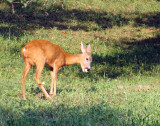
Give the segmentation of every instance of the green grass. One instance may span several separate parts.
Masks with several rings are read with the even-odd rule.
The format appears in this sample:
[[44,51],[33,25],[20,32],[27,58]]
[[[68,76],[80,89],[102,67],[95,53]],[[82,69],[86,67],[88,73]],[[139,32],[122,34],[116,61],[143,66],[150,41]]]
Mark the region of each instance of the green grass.
[[[26,8],[17,8],[15,16],[11,12],[11,7],[7,4],[1,3],[0,6],[0,83],[0,125],[4,126],[13,125],[22,125],[26,126],[37,125],[76,125],[81,126],[98,125],[125,125],[156,126],[160,125],[160,77],[160,47],[159,43],[160,37],[160,4],[158,0],[138,0],[121,0],[117,1],[113,0],[97,0],[63,1],[63,7],[61,2],[54,3],[48,0],[48,8],[45,10],[41,1],[32,4]],[[35,39],[45,39],[61,46],[66,51],[70,53],[80,53],[80,42],[83,41],[85,45],[91,43],[92,49],[92,55],[93,61],[90,73],[83,73],[79,65],[67,66],[60,70],[58,74],[57,95],[53,96],[51,100],[46,100],[42,92],[38,87],[34,79],[35,67],[31,68],[25,84],[27,101],[22,100],[21,77],[24,67],[24,63],[20,52],[22,47],[28,42]],[[48,67],[45,67],[41,76],[41,81],[45,83],[45,88],[49,93],[50,87],[50,75]],[[46,10],[49,15],[45,15]]]

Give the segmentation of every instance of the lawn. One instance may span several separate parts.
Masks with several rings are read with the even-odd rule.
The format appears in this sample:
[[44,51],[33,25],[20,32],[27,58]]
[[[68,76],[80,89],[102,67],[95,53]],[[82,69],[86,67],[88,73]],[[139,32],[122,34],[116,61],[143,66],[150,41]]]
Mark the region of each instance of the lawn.
[[[47,126],[53,125],[62,126],[66,125],[89,126],[99,125],[110,126],[117,126],[121,125],[156,126],[160,125],[160,0],[88,0],[56,1],[46,0],[46,4],[41,0],[38,2],[34,1],[26,7],[21,7],[23,6],[15,3],[15,14],[12,13],[10,3],[0,2],[0,125],[5,126],[11,125],[20,126],[35,126],[43,125]],[[91,71],[87,73],[82,72],[80,65],[75,65],[63,67],[58,74],[57,95],[52,97],[50,100],[45,99],[44,95],[35,82],[34,77],[36,68],[32,67],[27,77],[25,85],[26,91],[26,100],[22,100],[22,93],[21,78],[24,67],[24,62],[21,53],[21,48],[28,42],[35,39],[45,39],[61,46],[67,53],[81,53],[80,46],[81,40],[86,45],[90,43],[92,48],[92,56],[93,60],[92,64]],[[49,93],[51,80],[49,68],[46,65],[41,76],[41,81],[45,83],[44,86]]]

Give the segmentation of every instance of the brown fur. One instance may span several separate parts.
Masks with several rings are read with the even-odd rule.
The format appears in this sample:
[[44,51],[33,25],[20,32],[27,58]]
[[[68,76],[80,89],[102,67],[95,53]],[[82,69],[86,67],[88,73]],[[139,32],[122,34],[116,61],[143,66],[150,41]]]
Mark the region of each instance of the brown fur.
[[[80,65],[84,67],[83,68],[87,67],[84,61],[86,57],[90,60],[90,64],[92,61],[91,53],[91,49],[90,44],[87,48],[87,50],[84,46],[83,49],[86,51],[80,54],[69,54],[63,50],[60,46],[54,44],[46,40],[34,40],[29,42],[22,48],[21,52],[25,63],[24,73],[23,71],[22,80],[22,89],[23,99],[27,99],[25,97],[25,85],[24,87],[26,77],[32,65],[36,65],[36,70],[35,79],[37,83],[42,90],[46,97],[47,98],[49,98],[50,97],[45,89],[42,84],[40,80],[40,76],[44,66],[46,63],[49,67],[50,65],[51,77],[51,84],[50,95],[55,94],[53,95],[56,95],[56,90],[57,74],[59,69],[64,66],[68,65],[77,64],[82,64]],[[53,84],[54,86],[54,93],[53,92]]]

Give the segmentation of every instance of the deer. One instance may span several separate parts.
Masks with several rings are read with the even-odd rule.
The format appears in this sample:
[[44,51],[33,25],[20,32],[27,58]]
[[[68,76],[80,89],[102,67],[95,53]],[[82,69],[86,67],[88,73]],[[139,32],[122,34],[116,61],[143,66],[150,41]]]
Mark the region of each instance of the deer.
[[[56,95],[57,75],[58,71],[64,66],[66,66],[74,64],[80,64],[83,72],[89,72],[91,68],[92,57],[91,54],[91,46],[89,43],[86,48],[83,44],[83,42],[81,42],[81,49],[82,53],[78,54],[70,54],[66,52],[58,45],[54,44],[51,42],[46,40],[42,40],[38,39],[39,40],[33,40],[29,42],[22,48],[21,52],[24,62],[25,66],[24,67],[24,71],[22,75],[22,95],[24,100],[26,100],[25,93],[25,82],[27,75],[29,71],[32,66],[36,66],[36,72],[34,78],[39,87],[42,91],[47,99],[51,98],[52,95]],[[39,80],[43,69],[45,65],[49,66],[50,70],[51,78],[51,82],[50,93],[48,94],[43,85],[45,84]],[[54,87],[54,92],[53,90]]]

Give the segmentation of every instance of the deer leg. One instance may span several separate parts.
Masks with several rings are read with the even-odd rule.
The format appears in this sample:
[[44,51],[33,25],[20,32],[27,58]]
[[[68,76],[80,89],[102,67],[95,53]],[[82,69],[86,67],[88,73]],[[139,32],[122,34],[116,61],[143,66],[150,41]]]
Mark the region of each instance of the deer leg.
[[35,79],[37,83],[41,89],[44,94],[46,98],[50,98],[50,97],[44,87],[40,80],[40,76],[43,69],[45,63],[42,64],[42,62],[40,62],[41,64],[36,65],[37,69],[36,67],[36,72]]
[[[50,69],[51,73],[51,84],[50,95],[56,95],[56,90],[57,78],[58,68],[54,67],[54,71],[53,69]],[[53,85],[54,87],[54,93],[53,90]]]
[[25,96],[25,80],[28,73],[31,67],[31,65],[27,62],[25,62],[25,66],[24,71],[22,77],[22,94],[24,101],[26,99]]
[[53,69],[54,68],[50,67],[51,80],[51,85],[50,92],[50,96],[53,95],[53,86],[54,80],[53,75],[54,77],[53,73]]

